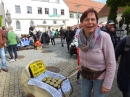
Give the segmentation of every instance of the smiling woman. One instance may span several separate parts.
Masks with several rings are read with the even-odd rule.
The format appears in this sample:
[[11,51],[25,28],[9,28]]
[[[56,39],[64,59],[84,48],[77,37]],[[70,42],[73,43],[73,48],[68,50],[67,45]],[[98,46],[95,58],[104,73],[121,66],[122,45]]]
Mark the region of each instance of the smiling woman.
[[105,93],[107,93],[111,88],[115,73],[116,67],[116,63],[115,58],[113,45],[111,40],[110,35],[100,30],[100,29],[98,26],[98,19],[97,12],[92,8],[90,8],[83,13],[80,19],[81,24],[83,27],[80,31],[78,38],[78,42],[80,50],[79,56],[80,58],[80,64],[77,68],[81,74],[83,78],[82,77],[81,91],[82,97],[91,97],[91,91],[93,88],[94,92],[94,97],[105,97]]

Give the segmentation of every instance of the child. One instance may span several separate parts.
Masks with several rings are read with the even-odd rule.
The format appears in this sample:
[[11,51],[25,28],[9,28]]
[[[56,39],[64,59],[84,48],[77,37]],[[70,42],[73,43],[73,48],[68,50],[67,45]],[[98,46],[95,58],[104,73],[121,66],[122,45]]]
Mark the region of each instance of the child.
[[34,42],[34,46],[37,50],[37,47],[41,47],[42,45],[40,41],[39,41],[37,37],[35,44]]

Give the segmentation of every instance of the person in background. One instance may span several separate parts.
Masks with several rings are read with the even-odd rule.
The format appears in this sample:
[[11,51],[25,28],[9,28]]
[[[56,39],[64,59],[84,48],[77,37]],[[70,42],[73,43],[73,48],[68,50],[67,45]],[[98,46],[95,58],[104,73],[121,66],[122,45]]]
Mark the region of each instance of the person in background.
[[30,37],[33,37],[33,27],[31,25],[29,28],[29,33]]
[[105,97],[105,94],[111,89],[114,78],[116,67],[116,63],[114,49],[110,36],[110,35],[100,30],[100,29],[98,26],[98,16],[96,11],[92,8],[90,8],[83,13],[80,19],[80,21],[83,27],[80,31],[79,35],[78,36],[78,42],[80,50],[79,57],[80,55],[80,64],[77,68],[79,72],[80,72],[82,76],[81,89],[81,97],[91,97],[91,92],[93,88],[94,92],[94,97]]
[[54,28],[52,28],[52,30],[50,34],[51,41],[52,45],[55,45],[55,36],[54,38],[55,32]]
[[7,65],[6,64],[6,60],[5,53],[4,46],[6,42],[6,36],[4,31],[0,29],[0,54],[1,60],[1,64],[0,73],[2,69],[3,71],[8,72]]
[[32,34],[33,33],[34,42],[36,42],[36,37],[37,39],[36,35],[37,31],[35,28],[35,25],[33,28]]
[[[17,45],[16,34],[14,32],[12,27],[10,25],[8,28],[9,33],[8,31],[8,45],[9,43],[8,50],[9,54],[11,58],[10,62],[13,62],[18,60],[17,49]],[[13,51],[15,56],[14,58],[13,56]]]
[[[82,27],[82,24],[80,23],[78,28],[75,34],[75,36],[78,40],[78,36],[80,31]],[[80,55],[79,57],[80,48],[78,46],[77,51],[78,58],[77,56],[78,60],[77,58],[78,64],[79,66],[80,64]],[[76,82],[80,84],[81,83],[80,76],[80,72],[78,72],[77,75],[77,81]]]
[[59,38],[58,37],[58,29],[56,29],[55,33],[55,37]]
[[122,39],[117,45],[115,49],[115,53],[116,59],[117,61],[120,55],[121,56],[118,69],[117,76],[117,83],[118,87],[121,91],[123,95],[123,97],[130,97],[130,35],[128,35],[128,36]]
[[[2,30],[5,32],[6,38],[8,41],[8,37],[7,34],[8,36],[8,32],[5,27],[5,26],[2,26]],[[5,55],[7,53],[6,48],[7,46],[8,48],[8,42],[6,40],[5,47]]]
[[37,48],[37,47],[41,47],[42,45],[38,38],[36,38],[36,42],[34,44],[34,48],[38,49]]
[[60,36],[61,40],[61,44],[63,48],[64,46],[64,36],[65,38],[64,34],[65,34],[62,26],[59,31]]
[[67,32],[66,30],[64,37],[65,35],[67,46],[68,52],[69,54],[69,47],[74,38],[74,33],[69,26],[68,28],[67,26]]
[[102,27],[102,29],[101,30],[108,33],[110,35],[114,48],[115,48],[117,43],[116,38],[116,34],[114,26],[115,24],[113,20],[108,20],[107,25]]
[[78,38],[79,33],[82,27],[82,24],[80,23],[78,28],[75,34],[75,37]]

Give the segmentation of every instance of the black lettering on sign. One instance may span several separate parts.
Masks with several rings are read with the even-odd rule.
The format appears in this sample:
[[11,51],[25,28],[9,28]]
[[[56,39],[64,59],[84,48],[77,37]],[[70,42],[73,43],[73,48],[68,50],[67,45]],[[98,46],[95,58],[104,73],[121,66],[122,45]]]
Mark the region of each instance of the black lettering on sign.
[[33,70],[34,72],[38,71],[38,69],[36,65],[33,65]]
[[40,72],[38,72],[34,73],[35,76],[40,74],[38,73]]

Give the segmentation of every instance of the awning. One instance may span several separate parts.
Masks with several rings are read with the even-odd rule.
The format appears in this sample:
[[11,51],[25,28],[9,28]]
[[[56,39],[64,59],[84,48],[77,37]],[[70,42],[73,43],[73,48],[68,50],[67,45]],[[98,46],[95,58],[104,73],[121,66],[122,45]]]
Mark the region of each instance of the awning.
[[65,24],[39,24],[35,26],[38,27],[44,27],[53,26],[51,27],[60,26],[65,26]]

